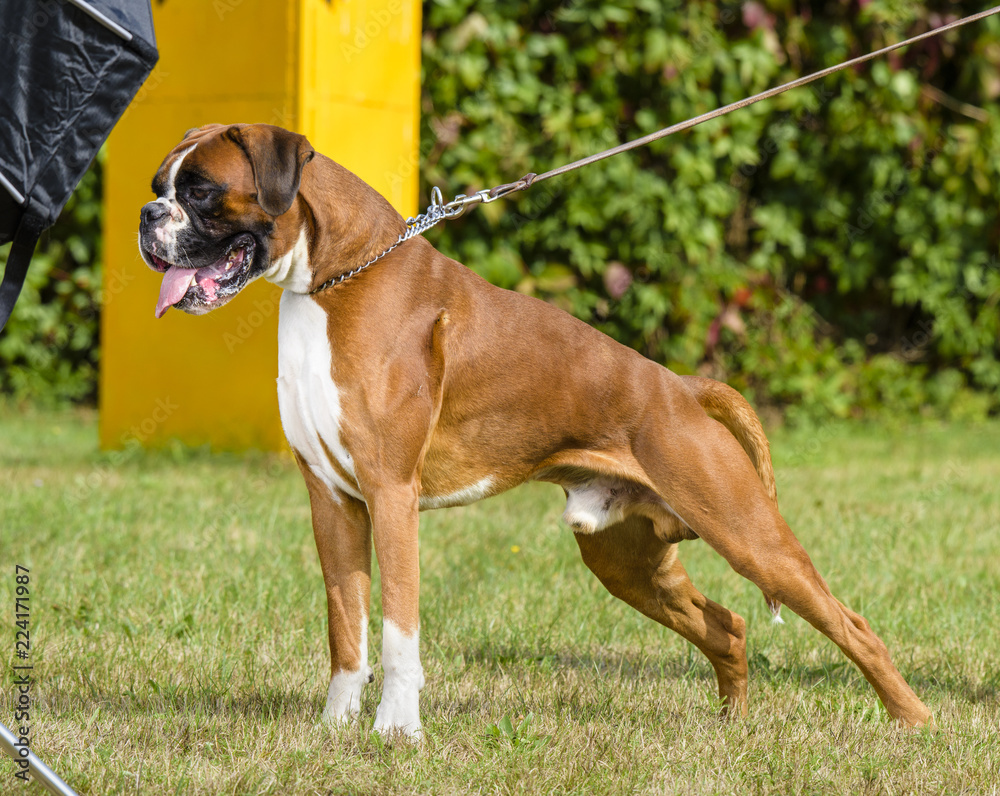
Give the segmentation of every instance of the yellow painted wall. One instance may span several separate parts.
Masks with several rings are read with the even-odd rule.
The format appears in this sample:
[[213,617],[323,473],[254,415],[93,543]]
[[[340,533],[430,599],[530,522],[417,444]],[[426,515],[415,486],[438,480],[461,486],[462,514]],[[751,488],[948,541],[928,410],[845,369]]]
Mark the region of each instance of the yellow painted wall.
[[171,309],[160,321],[153,316],[161,278],[142,263],[136,244],[139,209],[153,198],[149,184],[162,159],[189,128],[212,122],[265,122],[304,132],[315,148],[346,166],[381,191],[404,216],[417,213],[420,4],[413,0],[171,0],[153,5],[160,62],[110,138],[105,178],[105,260],[100,397],[100,437],[103,448],[121,447],[134,439],[153,447],[172,439],[221,449],[284,448],[276,398],[278,289],[260,279],[222,309],[196,318]]

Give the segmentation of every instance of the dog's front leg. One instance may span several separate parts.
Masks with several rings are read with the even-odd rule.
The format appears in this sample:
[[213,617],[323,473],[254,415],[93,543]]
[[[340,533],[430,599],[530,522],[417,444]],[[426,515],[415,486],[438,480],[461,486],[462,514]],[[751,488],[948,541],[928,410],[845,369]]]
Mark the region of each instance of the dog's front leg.
[[419,655],[419,611],[418,488],[415,482],[377,490],[376,494],[368,496],[368,507],[372,518],[375,548],[381,575],[383,611],[383,648],[382,660],[384,679],[382,698],[377,711],[374,728],[385,736],[397,733],[416,739],[420,737],[419,692],[425,682]]
[[367,637],[370,591],[371,547],[371,526],[368,512],[364,503],[338,490],[333,492],[300,458],[299,464],[309,490],[314,534],[327,593],[331,676],[326,705],[322,717],[327,723],[338,724],[348,722],[360,712],[362,687],[373,679],[372,670],[368,664]]

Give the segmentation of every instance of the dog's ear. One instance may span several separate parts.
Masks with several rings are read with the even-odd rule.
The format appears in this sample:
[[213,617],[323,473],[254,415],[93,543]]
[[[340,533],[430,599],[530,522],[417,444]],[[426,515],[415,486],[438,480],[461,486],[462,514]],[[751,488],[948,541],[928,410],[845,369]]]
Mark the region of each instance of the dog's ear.
[[298,192],[303,167],[316,154],[305,136],[275,126],[263,124],[232,125],[226,133],[244,152],[249,160],[253,171],[258,203],[265,212],[274,217],[280,216],[289,210]]

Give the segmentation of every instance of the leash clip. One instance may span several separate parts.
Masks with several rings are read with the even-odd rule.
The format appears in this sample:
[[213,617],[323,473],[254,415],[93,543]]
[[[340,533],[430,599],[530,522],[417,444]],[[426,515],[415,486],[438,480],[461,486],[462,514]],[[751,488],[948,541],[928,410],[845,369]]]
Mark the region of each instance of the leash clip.
[[[488,204],[529,187],[537,175],[533,173],[529,173],[516,182],[505,184],[489,189],[480,190],[471,195],[459,194],[450,202],[440,207],[444,214],[444,218],[456,218],[463,214],[467,208],[477,204]],[[436,187],[432,191],[432,204],[429,212],[436,210],[442,193]]]
[[462,215],[468,207],[481,203],[487,203],[493,201],[488,190],[481,190],[471,195],[460,194],[442,208],[446,218],[456,218]]

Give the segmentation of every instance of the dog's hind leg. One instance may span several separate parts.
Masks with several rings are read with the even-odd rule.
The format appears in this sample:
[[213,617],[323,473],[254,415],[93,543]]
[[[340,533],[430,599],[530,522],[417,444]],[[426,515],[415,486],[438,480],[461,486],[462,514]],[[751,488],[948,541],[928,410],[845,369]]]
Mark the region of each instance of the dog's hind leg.
[[833,641],[854,662],[874,688],[890,714],[905,725],[921,726],[931,721],[931,715],[894,666],[884,644],[862,617],[846,608],[833,595],[765,491],[747,455],[725,427],[707,417],[699,408],[673,403],[673,421],[667,430],[650,418],[634,439],[633,451],[655,491],[697,535],[722,555],[737,572],[755,583],[766,594],[775,597]]
[[731,711],[744,716],[747,709],[747,663],[745,649],[745,623],[741,617],[705,597],[695,588],[677,557],[677,545],[658,536],[650,519],[640,516],[633,516],[595,533],[575,533],[583,560],[610,592],[642,613],[675,631],[696,646],[709,659],[717,676],[720,696],[725,700],[723,716]]

